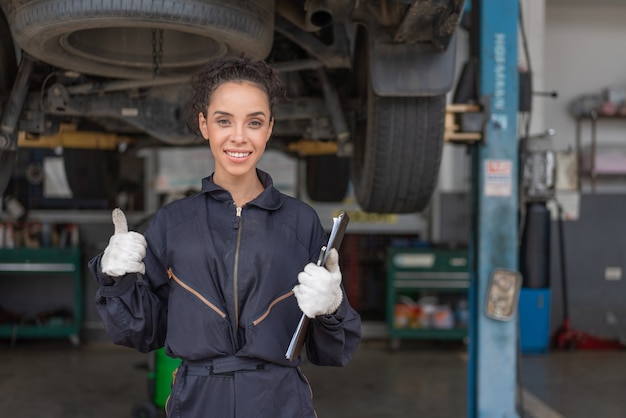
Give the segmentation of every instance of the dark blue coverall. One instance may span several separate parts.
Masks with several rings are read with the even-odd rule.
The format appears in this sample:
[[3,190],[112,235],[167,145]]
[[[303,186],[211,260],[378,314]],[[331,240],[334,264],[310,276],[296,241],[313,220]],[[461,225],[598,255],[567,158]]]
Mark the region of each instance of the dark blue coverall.
[[[168,355],[182,359],[166,409],[169,417],[194,418],[256,418],[315,417],[311,389],[299,366],[301,360],[288,361],[284,356],[291,337],[302,314],[291,289],[297,284],[297,276],[307,263],[316,261],[327,238],[316,213],[310,206],[275,190],[269,174],[256,170],[265,189],[257,198],[240,208],[236,207],[230,193],[213,183],[211,176],[203,179],[201,192],[161,207],[144,234],[148,243],[145,275],[129,274],[116,281],[100,271],[100,254],[90,261],[89,268],[100,285],[96,298],[97,309],[113,342],[147,352],[164,346]],[[360,341],[360,317],[344,298],[336,314],[311,319],[306,346],[308,360],[317,365],[343,366],[350,360]]]

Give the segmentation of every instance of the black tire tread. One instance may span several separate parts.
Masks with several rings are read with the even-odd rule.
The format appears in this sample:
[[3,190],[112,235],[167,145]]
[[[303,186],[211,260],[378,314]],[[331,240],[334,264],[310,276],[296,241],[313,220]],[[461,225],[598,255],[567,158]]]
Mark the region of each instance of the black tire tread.
[[[232,53],[245,53],[254,57],[263,58],[268,54],[271,47],[273,34],[274,2],[269,0],[250,2],[223,0],[202,1],[198,0],[136,0],[132,1],[104,0],[75,1],[71,0],[13,0],[9,19],[18,44],[35,57],[63,68],[75,67],[79,64],[87,65],[80,57],[68,56],[67,52],[59,47],[58,37],[80,30],[101,27],[143,26],[153,28],[174,29],[209,37],[215,37],[226,44]],[[100,74],[105,75],[132,78],[139,78],[138,71],[120,64],[117,73]],[[87,71],[97,74],[98,66],[94,65]]]
[[428,204],[437,182],[443,144],[443,138],[445,107],[445,96],[419,97],[379,97],[372,95],[368,116],[368,128],[367,137],[363,144],[363,165],[353,172],[353,179],[357,184],[357,200],[365,211],[381,213],[408,213],[422,211]]

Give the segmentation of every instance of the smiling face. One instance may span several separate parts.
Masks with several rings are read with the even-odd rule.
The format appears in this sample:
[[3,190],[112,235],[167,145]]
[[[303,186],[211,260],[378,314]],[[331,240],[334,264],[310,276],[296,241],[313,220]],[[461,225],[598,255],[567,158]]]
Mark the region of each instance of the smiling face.
[[209,143],[215,159],[214,181],[218,184],[239,184],[249,181],[258,181],[256,173],[256,165],[262,156],[264,152],[272,131],[274,121],[271,115],[268,97],[264,90],[249,82],[227,82],[218,86],[211,95],[206,115],[199,113],[199,125],[202,135]]

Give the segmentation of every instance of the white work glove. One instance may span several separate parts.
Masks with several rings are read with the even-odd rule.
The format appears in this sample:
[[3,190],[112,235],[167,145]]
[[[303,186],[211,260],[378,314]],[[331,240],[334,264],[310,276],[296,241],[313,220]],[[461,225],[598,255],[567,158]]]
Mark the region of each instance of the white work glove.
[[119,277],[129,273],[145,273],[145,266],[142,260],[146,254],[147,243],[143,235],[134,231],[129,232],[125,215],[118,207],[112,211],[112,218],[114,226],[114,233],[110,239],[108,246],[105,249],[101,261],[101,271],[111,277]]
[[299,285],[296,285],[293,289],[294,294],[301,310],[307,317],[312,318],[321,315],[328,315],[336,312],[343,298],[343,293],[340,285],[342,278],[338,262],[338,254],[336,249],[331,249],[328,255],[325,268],[310,262],[298,276]]

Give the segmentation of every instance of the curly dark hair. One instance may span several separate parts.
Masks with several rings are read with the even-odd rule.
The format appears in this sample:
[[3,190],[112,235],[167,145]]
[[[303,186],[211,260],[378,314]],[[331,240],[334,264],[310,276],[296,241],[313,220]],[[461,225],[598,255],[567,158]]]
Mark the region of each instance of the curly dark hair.
[[262,60],[257,60],[244,56],[221,56],[206,63],[191,78],[191,96],[187,108],[187,126],[197,135],[201,135],[198,125],[198,113],[206,114],[213,93],[221,84],[232,81],[247,81],[256,85],[266,92],[269,101],[271,117],[273,117],[276,106],[286,95],[286,86],[278,71]]

